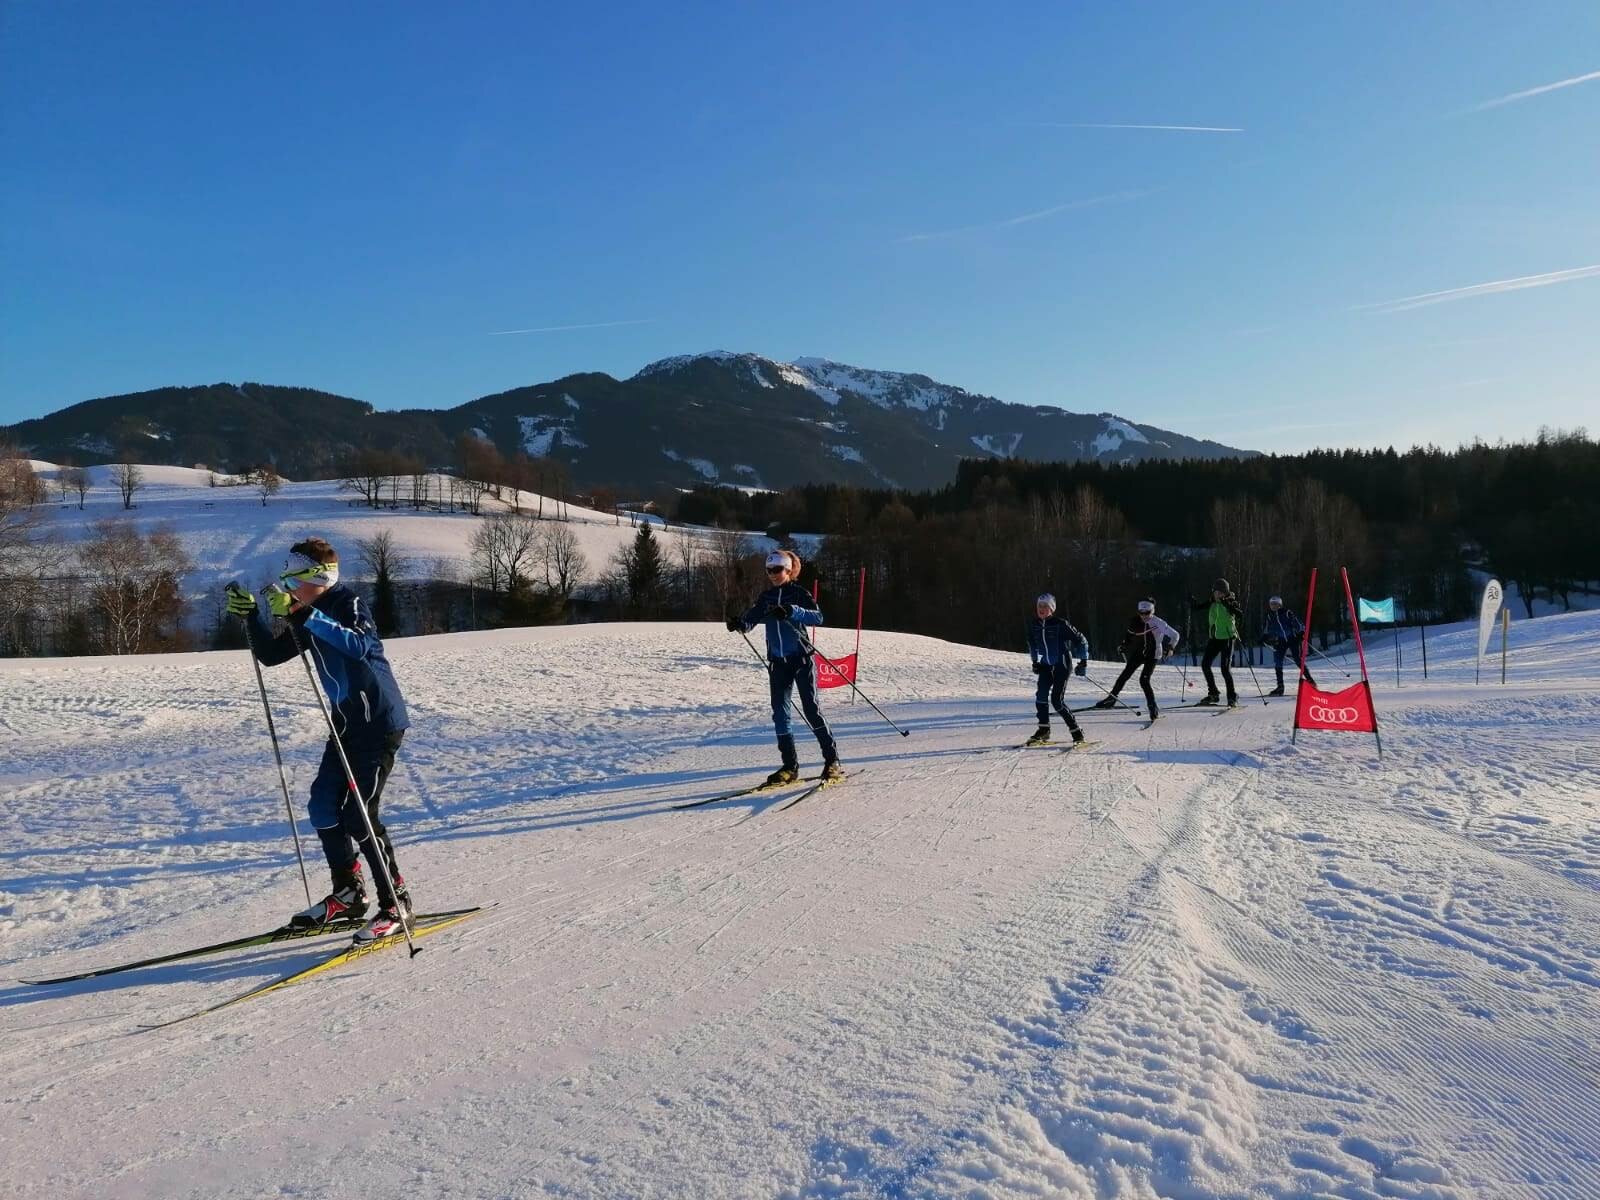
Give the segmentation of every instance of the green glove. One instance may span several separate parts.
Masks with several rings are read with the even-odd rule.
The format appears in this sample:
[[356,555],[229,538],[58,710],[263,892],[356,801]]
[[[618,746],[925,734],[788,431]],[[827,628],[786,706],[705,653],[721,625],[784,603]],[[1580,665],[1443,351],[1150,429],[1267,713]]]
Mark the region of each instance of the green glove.
[[237,582],[226,585],[226,609],[228,613],[242,618],[250,615],[257,611],[257,601],[255,596],[241,587]]
[[288,592],[274,583],[266,587],[263,592],[267,607],[272,616],[285,619],[290,613],[292,596]]

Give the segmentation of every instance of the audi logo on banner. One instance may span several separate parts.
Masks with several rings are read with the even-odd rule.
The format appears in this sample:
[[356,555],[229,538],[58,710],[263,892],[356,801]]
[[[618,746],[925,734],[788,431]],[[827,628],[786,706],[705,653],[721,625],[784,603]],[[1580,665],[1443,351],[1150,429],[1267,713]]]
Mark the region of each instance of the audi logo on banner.
[[1353,707],[1332,708],[1319,705],[1311,705],[1306,712],[1311,720],[1333,724],[1341,724],[1352,725],[1358,723],[1360,716],[1359,710]]

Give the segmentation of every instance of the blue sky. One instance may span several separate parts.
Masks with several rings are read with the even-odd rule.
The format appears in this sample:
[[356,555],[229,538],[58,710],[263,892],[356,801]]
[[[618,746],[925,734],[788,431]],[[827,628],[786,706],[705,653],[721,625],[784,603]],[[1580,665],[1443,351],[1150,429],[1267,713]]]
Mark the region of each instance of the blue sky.
[[439,407],[584,369],[624,376],[666,355],[724,348],[920,372],[1004,399],[1100,411],[1266,450],[1527,437],[1541,425],[1600,425],[1600,5],[1381,4],[1310,6],[861,4],[107,4],[6,0],[0,27],[0,423],[88,398],[166,385],[246,380],[323,388],[390,407]]

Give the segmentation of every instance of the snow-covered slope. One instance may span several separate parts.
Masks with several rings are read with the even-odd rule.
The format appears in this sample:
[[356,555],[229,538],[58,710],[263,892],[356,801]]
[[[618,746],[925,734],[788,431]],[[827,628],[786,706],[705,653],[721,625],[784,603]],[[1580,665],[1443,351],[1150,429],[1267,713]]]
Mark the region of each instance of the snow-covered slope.
[[[408,878],[423,906],[497,905],[408,960],[401,951],[167,1031],[134,1034],[137,1022],[189,1012],[315,958],[324,947],[291,944],[46,990],[0,984],[5,1194],[20,1197],[769,1197],[1564,1197],[1600,1196],[1600,675],[1593,654],[1600,613],[1513,624],[1511,684],[1473,687],[1469,630],[1430,638],[1430,680],[1375,678],[1386,756],[1361,737],[1312,733],[1289,745],[1290,703],[1171,712],[1149,731],[1126,713],[1085,714],[1097,749],[1015,751],[1033,721],[1025,658],[869,631],[862,683],[911,736],[830,694],[828,710],[855,778],[786,812],[767,796],[675,812],[668,805],[759,777],[773,762],[762,671],[736,636],[700,625],[570,627],[400,640],[390,648],[415,719],[385,806]],[[0,968],[9,976],[71,970],[267,927],[303,903],[250,666],[238,652],[149,659],[0,662]],[[299,804],[323,737],[304,676],[292,666],[268,674]],[[1183,691],[1178,670],[1161,669],[1161,696]]]
[[[371,508],[335,481],[285,482],[280,492],[265,502],[251,486],[210,487],[209,472],[180,467],[142,466],[146,484],[134,495],[135,507],[125,511],[108,467],[88,468],[93,485],[80,512],[75,495],[39,510],[69,541],[85,538],[97,520],[132,521],[145,531],[166,524],[177,532],[196,564],[188,583],[198,593],[231,579],[259,582],[276,577],[289,545],[307,536],[323,536],[340,549],[347,576],[363,574],[356,543],[383,530],[391,532],[403,561],[400,578],[425,578],[433,563],[444,560],[465,580],[471,555],[470,540],[481,519],[465,511],[414,510],[408,507],[408,480],[401,480],[400,508]],[[636,535],[628,519],[575,506],[561,508],[588,562],[591,577],[603,569],[613,553]],[[501,501],[485,495],[481,507],[484,514],[512,511],[510,490]],[[35,469],[49,485],[58,471],[52,463],[34,462]],[[541,503],[535,494],[521,493],[521,510],[535,513]],[[432,476],[430,488],[435,501],[445,494],[446,477]],[[554,500],[544,500],[544,513],[550,517],[557,511]],[[752,538],[752,545],[766,547],[766,539]]]

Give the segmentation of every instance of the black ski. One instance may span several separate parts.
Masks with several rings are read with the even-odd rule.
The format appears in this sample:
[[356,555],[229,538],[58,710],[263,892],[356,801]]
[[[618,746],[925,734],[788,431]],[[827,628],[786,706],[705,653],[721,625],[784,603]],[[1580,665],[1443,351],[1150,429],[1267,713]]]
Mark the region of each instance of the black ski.
[[818,792],[825,789],[839,784],[852,777],[858,772],[831,779],[823,779],[819,778],[798,795],[778,806],[774,811],[781,812],[791,808]]
[[798,786],[808,780],[798,779],[790,783],[776,784],[761,783],[745,788],[691,801],[673,804],[668,807],[673,810],[686,810],[742,797],[787,789]]
[[[406,943],[406,934],[396,933],[362,945],[350,945],[307,967],[299,969],[220,1002],[166,1021],[141,1024],[138,1028],[145,1030],[165,1028],[212,1013],[250,999],[288,986],[384,949]],[[416,940],[438,931],[451,927],[482,911],[478,906],[443,914],[434,914],[435,919],[423,925],[424,917],[413,917],[412,939]]]
[[[20,979],[21,983],[38,986],[52,985],[78,981],[240,949],[288,941],[309,939],[359,929],[366,921],[365,916],[357,918],[341,918],[321,926],[301,928],[286,925],[270,931],[167,954],[63,976],[37,979]],[[444,912],[417,914],[413,919],[417,921],[430,921],[460,915],[461,909]]]
[[1143,715],[1143,708],[1120,702],[1116,705],[1108,708],[1098,704],[1069,709],[1075,714],[1097,711],[1115,712],[1119,711],[1128,712],[1138,715]]

